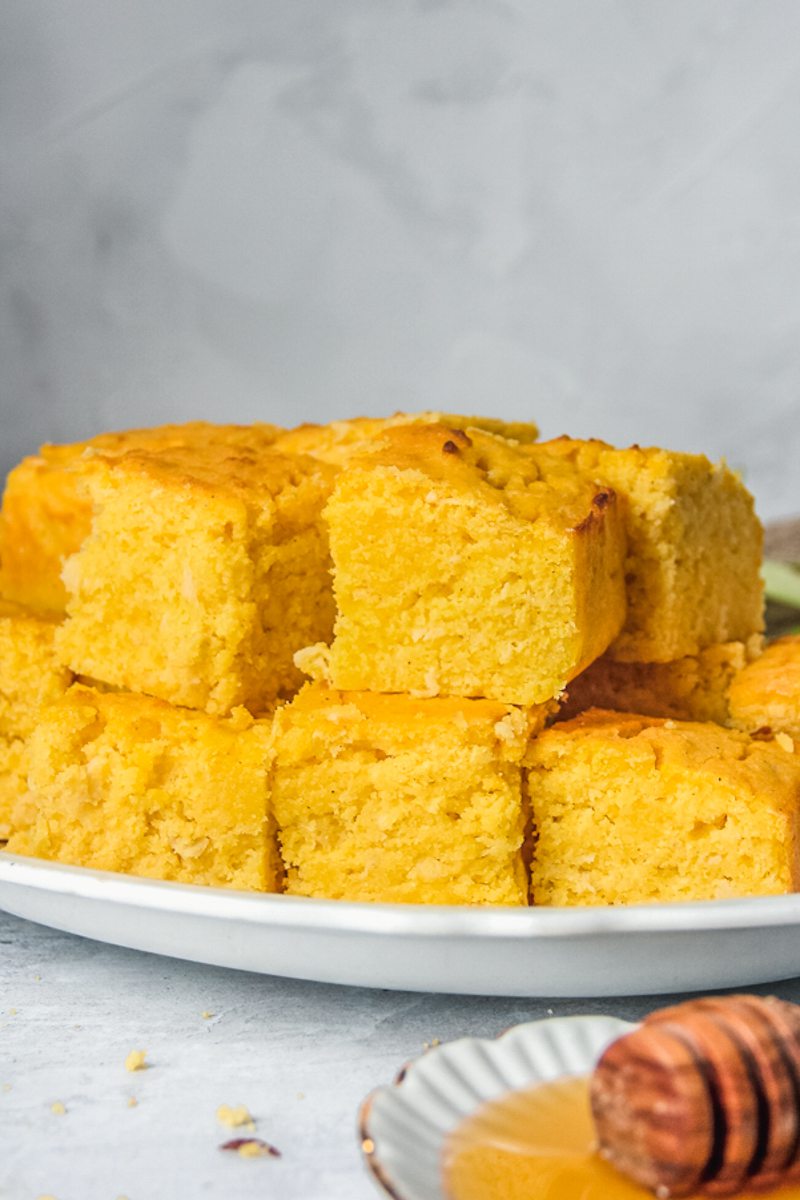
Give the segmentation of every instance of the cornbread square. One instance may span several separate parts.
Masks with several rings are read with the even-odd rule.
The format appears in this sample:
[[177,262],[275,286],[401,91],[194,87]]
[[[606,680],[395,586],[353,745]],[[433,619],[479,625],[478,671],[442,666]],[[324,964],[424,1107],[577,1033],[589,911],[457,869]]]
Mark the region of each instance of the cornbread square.
[[636,446],[619,450],[602,442],[560,438],[542,445],[591,477],[613,488],[619,495],[626,522],[628,553],[626,568],[628,614],[624,629],[609,650],[617,660],[636,662],[669,662],[691,655],[708,646],[737,641],[744,642],[763,629],[763,586],[760,574],[763,532],[750,495],[737,475],[723,463],[714,465],[704,456]]
[[329,667],[331,684],[340,689],[484,697],[524,706],[545,702],[561,692],[567,682],[607,648],[622,626],[625,617],[624,534],[614,491],[596,486],[559,459],[472,428],[468,434],[431,423],[387,429],[375,449],[342,470],[325,512],[330,532],[337,614]]
[[523,852],[527,814],[520,763],[529,737],[544,721],[544,710],[523,711],[494,701],[341,692],[311,683],[275,715],[273,738],[272,800],[286,872],[286,891],[298,895],[356,900],[454,904],[526,904],[527,878]]
[[303,679],[292,661],[293,653],[311,640],[331,637],[333,612],[327,540],[320,516],[335,469],[314,459],[208,445],[205,449],[177,448],[160,452],[132,451],[118,458],[95,455],[84,477],[94,505],[92,531],[77,554],[68,559],[63,574],[69,591],[68,618],[57,638],[62,659],[77,673],[128,690],[151,694],[174,703],[222,715],[239,704],[260,713],[279,695],[292,693]]
[[323,425],[306,423],[282,433],[276,440],[276,449],[286,453],[301,453],[320,458],[339,467],[345,466],[356,456],[367,450],[387,429],[411,424],[440,424],[453,429],[467,431],[472,427],[523,443],[535,442],[539,432],[536,424],[519,422],[515,423],[490,418],[462,416],[431,411],[416,413],[398,413],[386,418],[361,417],[335,421]]
[[97,452],[113,457],[134,449],[167,449],[175,447],[219,444],[235,448],[264,448],[274,442],[280,428],[264,424],[242,426],[192,422],[97,435],[85,442],[63,445],[43,445],[37,455],[27,457],[8,474],[0,517],[0,559],[4,568],[0,583],[7,598],[30,607],[58,614],[64,613],[67,595],[60,575],[66,558],[78,550],[91,526],[91,503],[81,490],[79,472],[82,460]]
[[736,675],[760,651],[761,637],[755,634],[749,643],[733,642],[706,648],[693,655],[667,663],[635,663],[616,661],[609,655],[602,656],[571,682],[559,713],[560,719],[568,719],[592,707],[692,721],[727,724],[729,712],[729,689]]
[[771,643],[760,657],[746,666],[733,680],[730,690],[730,721],[734,727],[750,732],[755,732],[765,728],[787,735],[793,739],[800,739],[800,636],[785,636]]
[[103,693],[79,684],[44,710],[29,743],[31,788],[38,807],[32,824],[14,833],[8,847],[12,852],[95,868],[181,882],[266,891],[280,890],[280,870],[268,802],[269,720],[255,721],[241,708],[231,718],[216,718],[129,693]]
[[41,708],[63,694],[72,680],[71,673],[58,662],[54,647],[55,623],[49,619],[8,602],[0,601],[0,839],[6,839],[12,830],[29,817],[28,809],[30,802],[27,787],[27,740],[35,728]]
[[800,806],[800,760],[777,743],[751,740],[747,735],[708,724],[681,722],[593,710],[573,720],[552,726],[533,741],[526,758],[536,840],[532,874],[533,902],[540,905],[590,905],[709,899],[790,892],[800,886],[798,851],[798,810]]

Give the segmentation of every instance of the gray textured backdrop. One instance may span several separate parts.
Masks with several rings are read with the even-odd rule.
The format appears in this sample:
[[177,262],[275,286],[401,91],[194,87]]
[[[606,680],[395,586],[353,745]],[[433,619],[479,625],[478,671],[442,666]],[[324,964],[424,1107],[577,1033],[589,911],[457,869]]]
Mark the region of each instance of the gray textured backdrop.
[[425,405],[534,416],[549,435],[567,431],[707,450],[744,468],[765,516],[800,510],[795,464],[800,450],[800,7],[791,0],[383,0],[0,0],[0,467],[47,438],[70,438],[105,427],[191,416],[285,421]]

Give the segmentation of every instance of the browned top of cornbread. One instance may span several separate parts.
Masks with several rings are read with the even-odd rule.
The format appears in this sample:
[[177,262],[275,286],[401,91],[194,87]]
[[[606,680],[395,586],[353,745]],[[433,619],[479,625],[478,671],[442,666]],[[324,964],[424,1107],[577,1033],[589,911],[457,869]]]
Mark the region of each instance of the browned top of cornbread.
[[282,433],[277,440],[277,448],[284,452],[307,453],[339,466],[344,466],[356,455],[365,450],[389,428],[414,424],[441,424],[451,428],[465,430],[473,427],[521,442],[535,442],[539,430],[533,423],[509,422],[488,418],[463,416],[430,411],[416,413],[397,413],[387,418],[356,417],[348,420],[334,421],[324,425],[307,423]]
[[[55,627],[58,623],[58,617],[53,614],[33,609],[19,604],[0,595],[0,619],[26,620]],[[0,591],[2,588],[2,581],[0,577]]]
[[583,528],[595,509],[599,512],[614,502],[613,490],[593,484],[558,457],[531,446],[522,447],[490,433],[472,428],[469,433],[440,424],[418,424],[388,428],[369,450],[353,460],[352,469],[384,469],[416,473],[436,484],[441,484],[467,504],[473,496],[490,505],[502,507],[515,516],[530,522],[551,520],[562,528]]
[[215,442],[201,446],[174,445],[167,449],[149,450],[129,450],[118,458],[94,453],[90,462],[99,468],[107,468],[114,478],[147,479],[153,484],[206,493],[209,497],[232,496],[247,500],[266,497],[277,498],[283,492],[299,486],[312,475],[317,480],[334,479],[336,472],[328,464],[306,455],[283,455],[272,449],[252,450],[243,446],[238,450]]
[[528,758],[535,759],[540,750],[559,756],[559,742],[574,747],[582,743],[589,749],[594,742],[625,744],[632,763],[642,751],[661,768],[701,769],[711,775],[718,769],[725,774],[726,783],[739,781],[749,789],[757,784],[771,791],[777,775],[794,779],[800,787],[800,766],[796,757],[784,748],[779,740],[755,740],[745,733],[708,723],[679,721],[592,708],[570,720],[551,726],[543,737],[532,743]]
[[100,433],[82,442],[62,444],[44,443],[38,453],[46,462],[55,465],[66,465],[89,449],[111,455],[121,454],[133,448],[166,449],[173,447],[195,446],[202,447],[212,442],[219,441],[231,448],[264,448],[272,444],[282,431],[279,426],[263,423],[248,425],[229,425],[200,421],[193,421],[150,427]]
[[430,738],[432,727],[443,728],[455,739],[496,746],[499,756],[518,759],[531,736],[543,726],[550,706],[544,705],[523,709],[492,700],[449,697],[418,698],[410,695],[351,691],[345,692],[317,683],[306,684],[289,705],[278,709],[275,727],[277,735],[302,727],[308,734],[307,753],[313,753],[312,746],[323,741],[381,744],[394,753],[405,747],[416,747],[423,738]]

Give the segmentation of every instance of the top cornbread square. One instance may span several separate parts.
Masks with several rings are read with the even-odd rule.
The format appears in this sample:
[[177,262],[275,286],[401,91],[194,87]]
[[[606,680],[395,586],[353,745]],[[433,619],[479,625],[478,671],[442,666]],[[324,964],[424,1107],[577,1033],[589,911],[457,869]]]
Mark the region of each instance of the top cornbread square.
[[625,627],[610,649],[611,657],[630,662],[667,662],[695,654],[704,647],[727,642],[745,642],[763,628],[763,587],[760,575],[763,530],[754,510],[753,499],[736,474],[723,464],[712,464],[705,456],[636,446],[620,450],[596,440],[558,438],[542,446],[618,493],[625,519],[628,544],[626,569],[628,614]]
[[0,586],[7,598],[35,609],[63,615],[67,595],[60,575],[66,558],[79,549],[91,526],[91,503],[81,490],[79,469],[81,460],[96,452],[115,457],[133,449],[161,450],[184,446],[202,447],[212,444],[255,449],[271,445],[280,429],[263,423],[248,426],[191,422],[101,434],[81,443],[41,446],[39,453],[25,458],[8,474],[0,517],[0,559],[4,568]]
[[161,452],[134,451],[117,458],[95,455],[83,476],[94,506],[92,533],[65,566],[64,577],[69,591],[68,618],[57,638],[62,659],[78,674],[210,713],[224,713],[241,704],[256,713],[265,710],[277,695],[293,692],[302,680],[292,661],[294,652],[312,639],[330,637],[333,615],[326,536],[319,518],[335,470],[318,460],[208,445],[204,450],[181,447]]
[[354,457],[364,452],[388,429],[411,424],[440,424],[452,429],[467,431],[472,427],[496,434],[522,443],[535,442],[538,436],[538,428],[534,423],[506,422],[498,419],[445,414],[433,411],[424,411],[415,413],[398,413],[386,418],[360,417],[323,424],[304,424],[281,433],[276,439],[275,448],[286,453],[302,453],[317,457],[340,467],[346,466]]
[[434,424],[389,428],[372,451],[356,459],[342,471],[325,512],[331,537],[337,617],[329,667],[331,684],[341,689],[489,698],[525,706],[544,702],[559,694],[569,679],[605,650],[624,623],[624,535],[613,490],[596,486],[560,460],[485,432],[471,428],[469,434]]

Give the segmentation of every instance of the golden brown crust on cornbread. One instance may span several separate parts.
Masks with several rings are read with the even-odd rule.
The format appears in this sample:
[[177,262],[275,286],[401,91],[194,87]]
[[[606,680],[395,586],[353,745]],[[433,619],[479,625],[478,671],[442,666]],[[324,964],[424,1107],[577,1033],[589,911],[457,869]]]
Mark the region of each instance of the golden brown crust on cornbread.
[[527,814],[520,762],[529,738],[544,723],[544,710],[523,711],[494,701],[342,692],[311,683],[274,716],[272,799],[286,871],[286,890],[294,894],[355,900],[482,904],[526,904],[527,886],[523,851]]
[[46,617],[0,599],[0,839],[7,838],[12,830],[27,818],[30,801],[27,786],[27,741],[37,724],[41,708],[61,696],[71,682],[72,674],[57,661],[54,645],[55,623]]
[[279,427],[265,424],[223,425],[199,421],[100,434],[82,443],[41,446],[38,455],[26,457],[8,474],[0,517],[0,560],[4,566],[0,585],[7,597],[30,607],[63,614],[67,596],[60,576],[65,559],[78,550],[91,526],[91,504],[81,488],[79,474],[82,460],[96,452],[115,457],[133,449],[167,449],[184,446],[202,447],[216,443],[235,448],[266,448],[280,432]]
[[668,663],[632,663],[618,661],[607,654],[598,659],[570,683],[559,713],[559,719],[570,719],[589,708],[595,707],[684,720],[725,724],[728,719],[728,692],[736,673],[760,653],[762,638],[755,634],[748,644],[737,642],[708,647],[693,655]]
[[532,873],[532,891],[535,904],[613,904],[785,893],[797,889],[800,878],[798,855],[798,811],[800,807],[800,761],[774,742],[754,741],[745,734],[711,725],[592,710],[572,720],[550,727],[532,742],[525,759],[537,838]]
[[157,699],[126,693],[103,693],[75,684],[63,697],[45,709],[29,743],[30,782],[38,807],[31,824],[13,833],[8,847],[12,852],[113,871],[207,885],[272,891],[280,888],[280,871],[268,801],[269,721],[254,721],[242,709],[225,719],[174,707]]
[[509,422],[489,418],[463,416],[432,411],[413,413],[398,413],[386,418],[360,417],[323,424],[304,424],[283,433],[276,439],[276,448],[282,452],[308,454],[341,467],[346,466],[352,458],[366,451],[387,429],[412,424],[440,424],[450,428],[467,431],[472,427],[523,443],[536,441],[539,429],[533,423]]
[[558,695],[568,681],[606,648],[624,622],[623,533],[614,491],[591,482],[561,460],[531,446],[522,448],[481,430],[461,431],[434,424],[389,428],[370,453],[356,459],[340,474],[325,513],[330,530],[338,617],[330,660],[331,680],[337,688],[439,695],[481,696],[521,705],[540,703]]
[[730,720],[734,727],[754,733],[764,727],[786,734],[793,739],[800,739],[800,636],[785,636],[768,645],[761,656],[744,668],[733,680],[730,690]]
[[696,653],[704,647],[734,641],[744,642],[763,629],[763,588],[760,572],[763,532],[753,507],[753,500],[737,475],[724,464],[712,464],[705,456],[634,446],[620,450],[598,440],[583,441],[564,437],[540,445],[619,493],[629,545],[626,567],[628,612],[625,628],[609,649],[612,657],[631,662],[670,662]]
[[290,694],[303,680],[291,657],[303,644],[330,637],[333,620],[327,541],[320,514],[336,470],[314,459],[212,445],[157,452],[133,451],[114,459],[96,453],[82,474],[95,506],[92,533],[65,566],[64,577],[69,590],[68,619],[57,636],[60,654],[76,673],[213,713],[224,713],[240,703],[259,713],[279,694]]

